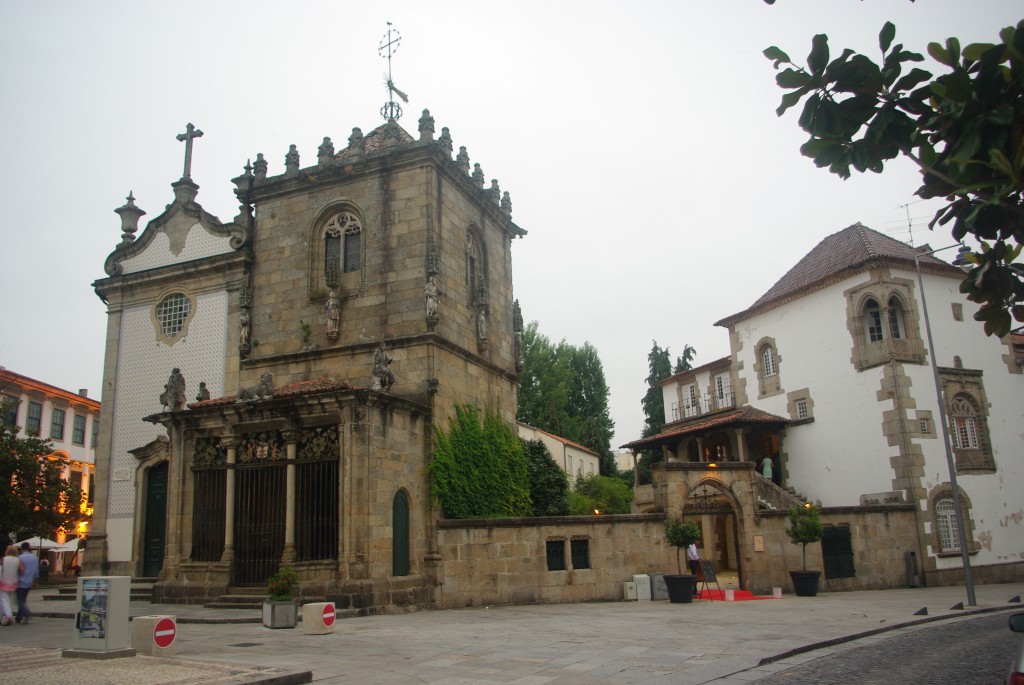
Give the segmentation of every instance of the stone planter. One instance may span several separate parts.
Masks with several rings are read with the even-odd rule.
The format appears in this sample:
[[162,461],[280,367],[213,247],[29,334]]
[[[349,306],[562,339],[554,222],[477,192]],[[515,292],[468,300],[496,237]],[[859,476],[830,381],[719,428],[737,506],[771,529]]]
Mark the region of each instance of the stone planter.
[[692,603],[697,582],[697,576],[693,575],[665,575],[664,578],[668,594],[669,601],[672,603]]
[[817,595],[821,571],[790,571],[790,575],[794,586],[794,591],[797,596],[812,597]]
[[298,606],[294,600],[279,601],[273,600],[264,600],[262,607],[262,622],[264,626],[272,629],[287,628],[295,628],[297,624]]

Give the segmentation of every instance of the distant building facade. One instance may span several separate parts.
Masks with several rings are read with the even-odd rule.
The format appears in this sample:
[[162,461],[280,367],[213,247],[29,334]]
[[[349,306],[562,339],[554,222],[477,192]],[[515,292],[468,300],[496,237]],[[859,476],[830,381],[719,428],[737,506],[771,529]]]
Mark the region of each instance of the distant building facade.
[[599,455],[582,445],[517,421],[518,436],[526,441],[539,440],[545,445],[555,461],[569,477],[571,484],[575,478],[582,476],[600,475],[599,463],[600,459]]
[[75,530],[51,531],[58,541],[63,543],[66,538],[83,537],[89,532],[88,520],[94,500],[95,456],[99,428],[100,402],[89,398],[87,389],[72,392],[0,367],[0,399],[10,401],[6,414],[0,418],[6,425],[19,427],[18,436],[34,435],[51,441],[55,453],[69,460],[63,477],[81,489],[86,502],[81,523]]

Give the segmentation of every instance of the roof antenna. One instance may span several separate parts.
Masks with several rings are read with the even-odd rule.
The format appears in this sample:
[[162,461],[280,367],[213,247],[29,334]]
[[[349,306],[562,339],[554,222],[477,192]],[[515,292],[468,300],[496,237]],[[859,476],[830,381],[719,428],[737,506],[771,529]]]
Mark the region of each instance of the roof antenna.
[[391,72],[391,57],[397,50],[401,42],[401,37],[398,31],[394,29],[391,22],[387,22],[388,30],[381,40],[378,50],[379,55],[388,60],[388,69],[386,79],[389,100],[381,107],[381,115],[385,120],[390,122],[399,119],[402,115],[402,108],[395,100],[395,94],[404,102],[408,104],[408,96],[394,85]]
[[909,203],[906,204],[898,205],[897,204],[897,208],[904,208],[906,212],[908,224],[909,240],[909,245],[914,248],[913,229],[912,222],[910,217],[909,210]]

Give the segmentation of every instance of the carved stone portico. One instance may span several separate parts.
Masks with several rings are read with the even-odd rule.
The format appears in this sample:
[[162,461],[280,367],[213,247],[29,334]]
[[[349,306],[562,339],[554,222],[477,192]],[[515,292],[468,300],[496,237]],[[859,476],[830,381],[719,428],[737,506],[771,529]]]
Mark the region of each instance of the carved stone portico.
[[[390,551],[379,543],[375,512],[389,503],[393,481],[400,481],[414,503],[426,502],[425,473],[415,473],[381,458],[388,448],[400,447],[423,467],[423,434],[429,412],[426,406],[324,379],[277,388],[272,399],[238,403],[230,396],[190,404],[187,410],[153,415],[146,420],[164,425],[171,437],[163,442],[172,473],[182,473],[180,489],[172,490],[168,502],[168,528],[181,533],[167,544],[164,569],[154,589],[155,597],[169,601],[209,601],[236,586],[260,586],[280,565],[291,565],[303,575],[303,593],[333,598],[341,604],[359,604],[379,590],[371,579],[390,575]],[[418,506],[409,520],[418,559],[427,557],[425,519]],[[417,595],[428,598],[426,568],[413,561],[413,572],[402,582],[425,589]]]

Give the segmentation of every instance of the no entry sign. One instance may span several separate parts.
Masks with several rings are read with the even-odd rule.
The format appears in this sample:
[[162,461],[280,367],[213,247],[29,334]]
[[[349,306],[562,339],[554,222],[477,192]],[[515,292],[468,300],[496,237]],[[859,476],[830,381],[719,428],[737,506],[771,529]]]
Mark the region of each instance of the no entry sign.
[[167,648],[172,644],[176,636],[176,623],[170,618],[164,617],[155,624],[153,637],[154,643],[161,648]]
[[325,604],[322,614],[322,621],[325,626],[330,627],[335,623],[336,617],[336,611],[335,604],[333,602]]

